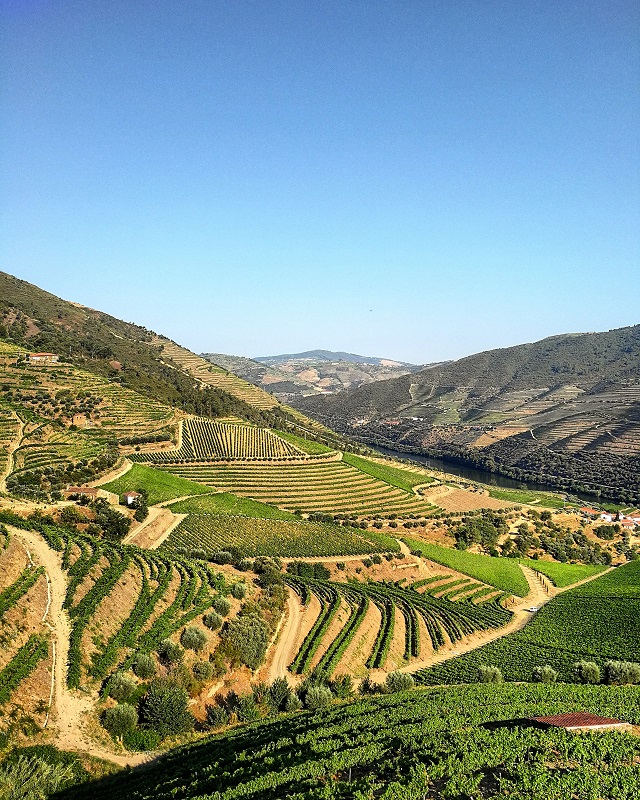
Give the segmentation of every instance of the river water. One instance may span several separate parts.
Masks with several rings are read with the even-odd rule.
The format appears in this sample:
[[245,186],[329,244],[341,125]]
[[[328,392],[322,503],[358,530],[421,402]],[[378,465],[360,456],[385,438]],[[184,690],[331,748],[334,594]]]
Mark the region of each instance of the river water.
[[[537,491],[550,491],[562,494],[561,490],[548,485],[515,480],[508,477],[471,467],[465,466],[452,462],[430,456],[403,452],[381,446],[368,444],[368,446],[384,455],[416,462],[429,468],[488,485],[503,488],[512,489],[525,488]],[[582,499],[589,500],[588,495],[583,495]],[[572,493],[575,497],[577,493]]]

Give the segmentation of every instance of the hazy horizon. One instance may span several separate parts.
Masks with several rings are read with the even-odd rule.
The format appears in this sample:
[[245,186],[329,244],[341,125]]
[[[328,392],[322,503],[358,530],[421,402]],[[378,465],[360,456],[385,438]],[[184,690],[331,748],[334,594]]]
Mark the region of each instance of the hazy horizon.
[[3,104],[1,268],[55,294],[157,330],[195,351],[246,355],[325,349],[375,355],[418,364],[450,359],[572,331],[607,330],[635,323],[632,300],[640,287],[640,104],[637,81],[640,64],[640,8],[629,0],[515,4],[492,0],[470,4],[354,2],[311,5],[282,0],[261,7],[243,0],[230,4],[152,2],[96,4],[8,0],[1,11]]

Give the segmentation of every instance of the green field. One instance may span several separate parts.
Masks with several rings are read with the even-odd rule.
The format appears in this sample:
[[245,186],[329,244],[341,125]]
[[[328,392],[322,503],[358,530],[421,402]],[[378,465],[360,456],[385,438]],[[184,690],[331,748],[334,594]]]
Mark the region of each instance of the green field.
[[414,486],[433,482],[433,478],[426,475],[415,472],[411,470],[380,463],[348,453],[344,453],[343,457],[343,461],[367,474],[380,479],[389,484],[405,490],[412,493]]
[[182,500],[169,506],[174,513],[187,514],[197,514],[230,515],[269,519],[299,521],[298,517],[291,513],[268,504],[222,492]]
[[155,504],[176,498],[191,495],[209,493],[213,490],[209,487],[177,476],[167,472],[135,463],[129,471],[120,477],[101,486],[105,490],[121,495],[129,491],[136,491],[143,487],[149,495],[149,504]]
[[335,452],[330,448],[318,442],[306,439],[288,432],[284,432],[280,430],[273,431],[278,436],[301,450],[305,453],[312,455],[320,455]]
[[413,550],[420,553],[423,557],[440,564],[451,568],[511,594],[523,597],[529,592],[529,586],[517,561],[513,559],[490,557],[410,539],[403,537],[403,541]]
[[298,464],[277,463],[257,464],[248,463],[212,464],[195,463],[163,465],[164,469],[170,470],[173,474],[226,491],[293,510],[300,509],[305,512],[352,513],[367,515],[395,513],[400,516],[409,514],[428,515],[436,510],[431,504],[411,492],[399,488],[341,461],[320,461],[311,458]]
[[486,486],[490,496],[494,498],[515,503],[524,504],[534,504],[541,507],[552,508],[557,508],[570,507],[576,504],[564,501],[562,497],[556,494],[543,492],[525,490],[497,489],[493,487]]
[[559,595],[542,608],[524,629],[469,653],[419,673],[419,680],[430,684],[472,682],[476,680],[478,667],[483,664],[500,667],[506,680],[530,681],[533,667],[549,664],[560,673],[560,680],[573,681],[572,665],[581,659],[592,660],[600,664],[609,659],[618,660],[640,661],[640,562],[635,561],[616,569],[593,581]]
[[607,568],[602,565],[573,564],[529,559],[519,559],[519,563],[548,577],[555,586],[559,588],[572,585],[583,579],[600,573]]
[[640,687],[525,686],[472,686],[417,690],[337,705],[315,713],[303,712],[261,721],[182,746],[139,770],[130,770],[62,793],[61,800],[206,800],[230,800],[241,797],[253,800],[372,800],[480,800],[487,797],[497,800],[632,800],[640,796],[640,739],[630,734],[614,732],[579,736],[562,730],[507,725],[492,728],[484,724],[583,710],[640,724]]
[[380,541],[375,537],[368,538],[368,534],[351,528],[297,520],[261,519],[255,517],[191,513],[169,536],[159,550],[166,552],[177,552],[179,547],[191,550],[205,550],[208,554],[233,547],[239,549],[244,556],[321,557],[355,555],[382,552],[392,549],[384,539]]

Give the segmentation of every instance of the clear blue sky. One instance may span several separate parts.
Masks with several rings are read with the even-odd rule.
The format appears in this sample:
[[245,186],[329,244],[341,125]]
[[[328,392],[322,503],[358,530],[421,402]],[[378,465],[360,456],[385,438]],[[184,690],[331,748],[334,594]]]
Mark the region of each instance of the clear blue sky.
[[59,295],[145,325],[195,349],[253,356],[323,347],[426,363],[570,331],[602,330],[637,323],[640,282],[640,8],[636,1],[493,0],[269,0],[134,0],[4,0],[1,21],[2,130],[0,268]]

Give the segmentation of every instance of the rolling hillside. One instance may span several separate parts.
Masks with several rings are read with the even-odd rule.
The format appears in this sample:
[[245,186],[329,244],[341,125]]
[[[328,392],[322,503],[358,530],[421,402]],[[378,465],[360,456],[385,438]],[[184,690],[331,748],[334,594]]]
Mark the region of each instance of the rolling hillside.
[[302,397],[330,393],[357,387],[377,381],[401,376],[421,369],[415,365],[383,358],[362,356],[354,354],[321,350],[314,350],[296,354],[287,354],[250,359],[207,352],[203,357],[218,366],[240,375],[248,381],[270,392],[281,401],[290,403]]
[[0,339],[33,352],[44,351],[59,355],[61,360],[160,402],[198,415],[214,417],[234,416],[261,426],[296,424],[303,426],[309,435],[320,426],[284,408],[273,397],[236,376],[215,368],[200,357],[143,327],[119,320],[105,313],[63,300],[50,293],[6,273],[0,271]]
[[601,333],[577,334],[552,337],[535,343],[481,353],[400,378],[380,382],[329,397],[299,400],[298,407],[325,423],[360,440],[413,451],[456,458],[523,479],[538,480],[574,488],[601,490],[603,494],[623,500],[636,497],[640,480],[640,325]]

